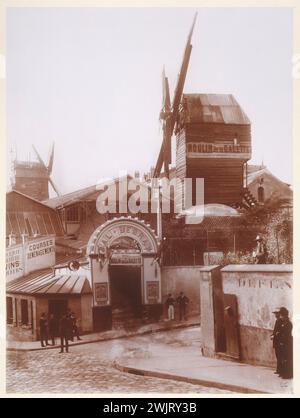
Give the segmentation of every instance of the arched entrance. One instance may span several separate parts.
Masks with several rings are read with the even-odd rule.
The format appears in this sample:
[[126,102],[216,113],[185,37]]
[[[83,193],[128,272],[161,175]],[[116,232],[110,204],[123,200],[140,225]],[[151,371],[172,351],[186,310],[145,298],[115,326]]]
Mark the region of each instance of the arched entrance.
[[160,266],[158,261],[159,243],[154,231],[144,222],[134,218],[122,217],[108,221],[96,229],[90,238],[87,248],[87,254],[90,258],[92,276],[94,329],[98,331],[132,323],[138,324],[138,320],[158,318],[161,310],[161,277]]

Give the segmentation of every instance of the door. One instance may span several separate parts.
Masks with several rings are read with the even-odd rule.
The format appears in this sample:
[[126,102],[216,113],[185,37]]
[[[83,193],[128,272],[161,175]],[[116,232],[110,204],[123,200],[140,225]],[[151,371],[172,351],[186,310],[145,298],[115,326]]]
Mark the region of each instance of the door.
[[110,278],[111,300],[111,305],[113,310],[116,309],[123,312],[130,311],[135,314],[139,313],[142,303],[141,276],[141,267],[115,266],[111,266],[109,274]]
[[238,308],[237,299],[236,295],[224,294],[224,321],[226,340],[226,353],[227,355],[236,359],[240,359],[239,329],[238,328]]
[[54,328],[55,336],[59,336],[59,321],[62,316],[62,315],[66,313],[68,308],[68,301],[65,299],[61,299],[59,300],[49,300],[48,303],[48,309],[49,317],[52,313],[54,316]]

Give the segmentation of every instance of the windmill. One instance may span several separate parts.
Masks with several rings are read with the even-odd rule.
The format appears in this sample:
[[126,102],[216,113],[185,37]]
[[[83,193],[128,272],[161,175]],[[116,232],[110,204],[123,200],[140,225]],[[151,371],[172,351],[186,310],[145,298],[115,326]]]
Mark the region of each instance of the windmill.
[[32,147],[36,155],[39,162],[42,167],[46,172],[47,179],[48,181],[51,185],[54,191],[57,195],[58,196],[60,196],[60,194],[58,191],[58,190],[51,177],[54,159],[54,142],[53,142],[50,154],[49,162],[47,166],[46,165],[41,157],[39,153],[34,145],[32,145]]
[[189,33],[185,49],[181,67],[176,86],[172,104],[171,103],[168,79],[163,69],[163,99],[162,110],[160,114],[160,119],[163,125],[163,140],[153,176],[155,178],[159,177],[161,172],[162,167],[164,164],[164,170],[166,175],[169,176],[169,165],[172,159],[171,152],[171,141],[175,125],[177,118],[185,81],[190,58],[192,47],[191,41],[194,28],[196,22],[197,12],[194,17],[191,29]]

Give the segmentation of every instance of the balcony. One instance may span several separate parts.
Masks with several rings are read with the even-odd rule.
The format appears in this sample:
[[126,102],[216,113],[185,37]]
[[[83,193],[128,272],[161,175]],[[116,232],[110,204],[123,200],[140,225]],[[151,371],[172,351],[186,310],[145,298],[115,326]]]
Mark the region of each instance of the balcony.
[[223,145],[215,144],[200,142],[194,142],[190,143],[187,143],[187,157],[190,158],[234,158],[247,160],[251,158],[251,147],[243,145],[235,144],[229,144]]

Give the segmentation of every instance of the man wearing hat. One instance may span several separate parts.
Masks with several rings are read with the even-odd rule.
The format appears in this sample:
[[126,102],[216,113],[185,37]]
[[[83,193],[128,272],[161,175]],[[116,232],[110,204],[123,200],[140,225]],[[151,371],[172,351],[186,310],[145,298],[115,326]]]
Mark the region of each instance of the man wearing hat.
[[273,332],[271,338],[273,341],[273,348],[274,348],[277,361],[277,366],[275,374],[281,375],[281,364],[280,351],[279,338],[279,334],[281,326],[280,310],[276,309],[273,313],[275,316],[276,320]]
[[255,264],[266,264],[267,260],[267,252],[265,244],[262,237],[259,235],[257,235],[256,239],[257,245],[256,250],[254,253]]
[[279,347],[280,367],[280,376],[284,379],[293,379],[293,340],[292,331],[293,327],[291,322],[289,318],[289,311],[285,307],[281,307],[279,311],[280,322],[278,338]]

